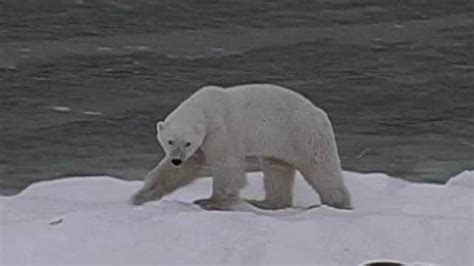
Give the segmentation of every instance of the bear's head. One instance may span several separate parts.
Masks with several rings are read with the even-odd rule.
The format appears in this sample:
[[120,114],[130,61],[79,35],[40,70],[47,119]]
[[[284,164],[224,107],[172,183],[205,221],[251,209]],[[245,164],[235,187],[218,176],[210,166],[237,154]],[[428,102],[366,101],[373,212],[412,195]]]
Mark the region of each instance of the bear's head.
[[205,127],[200,123],[193,126],[185,125],[187,126],[179,126],[169,122],[161,121],[157,123],[157,138],[160,144],[163,148],[172,165],[178,167],[194,154],[204,141],[205,135]]

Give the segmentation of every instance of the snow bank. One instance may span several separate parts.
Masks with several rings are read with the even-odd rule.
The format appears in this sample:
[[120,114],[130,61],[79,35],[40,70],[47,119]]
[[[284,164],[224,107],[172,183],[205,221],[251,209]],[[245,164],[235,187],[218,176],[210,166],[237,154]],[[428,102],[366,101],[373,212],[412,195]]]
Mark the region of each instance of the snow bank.
[[[249,264],[266,265],[270,264],[355,265],[368,261],[387,259],[411,263],[418,262],[448,265],[473,265],[474,211],[474,171],[466,171],[452,179],[447,185],[415,184],[392,178],[382,174],[367,174],[345,173],[354,203],[355,211],[341,211],[325,207],[316,208],[304,211],[300,208],[278,211],[248,212],[211,212],[202,210],[190,203],[197,198],[207,197],[210,193],[210,178],[203,179],[159,201],[137,207],[128,204],[128,198],[142,185],[139,181],[128,182],[107,177],[71,178],[35,184],[15,197],[0,197],[1,217],[1,242],[0,265],[129,264],[207,264]],[[317,197],[299,176],[295,185],[296,205],[300,207],[310,206],[318,202]],[[244,196],[259,198],[263,195],[260,173],[251,173]]]

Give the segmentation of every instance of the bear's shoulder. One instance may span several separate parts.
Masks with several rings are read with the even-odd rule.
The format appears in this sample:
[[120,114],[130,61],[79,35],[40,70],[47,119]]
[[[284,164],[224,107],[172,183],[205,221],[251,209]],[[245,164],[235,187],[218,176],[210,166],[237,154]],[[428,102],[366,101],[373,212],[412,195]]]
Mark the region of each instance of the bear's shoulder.
[[193,117],[198,114],[203,112],[206,113],[214,113],[225,109],[229,107],[231,101],[228,94],[224,88],[217,86],[209,85],[200,88],[196,91],[187,99],[180,104],[173,112],[170,116],[174,117],[180,115],[188,117]]
[[195,92],[194,94],[190,96],[186,102],[188,103],[186,104],[197,105],[215,105],[220,103],[224,103],[228,97],[228,94],[224,88],[217,86],[212,85],[208,85],[203,87],[202,87]]
[[211,85],[206,85],[197,90],[194,94],[194,97],[208,96],[211,95],[220,95],[225,93],[226,92],[224,88],[219,86]]

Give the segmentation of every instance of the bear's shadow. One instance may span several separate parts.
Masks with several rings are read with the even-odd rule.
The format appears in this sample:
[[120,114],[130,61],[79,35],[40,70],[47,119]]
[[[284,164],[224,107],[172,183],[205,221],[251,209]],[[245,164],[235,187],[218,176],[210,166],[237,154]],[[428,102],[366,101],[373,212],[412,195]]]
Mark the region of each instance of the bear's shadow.
[[[244,201],[241,201],[234,206],[228,211],[237,212],[244,212],[253,213],[258,215],[274,217],[291,216],[306,212],[307,211],[318,208],[322,206],[320,204],[302,207],[300,206],[296,206],[288,208],[276,210],[266,210],[258,208]],[[188,212],[205,212],[203,211],[212,212],[227,212],[222,210],[206,210],[202,208],[198,205],[194,203],[180,200],[171,199],[167,200],[152,201],[144,205],[153,206],[160,209],[160,212],[164,212],[164,214],[168,214]]]

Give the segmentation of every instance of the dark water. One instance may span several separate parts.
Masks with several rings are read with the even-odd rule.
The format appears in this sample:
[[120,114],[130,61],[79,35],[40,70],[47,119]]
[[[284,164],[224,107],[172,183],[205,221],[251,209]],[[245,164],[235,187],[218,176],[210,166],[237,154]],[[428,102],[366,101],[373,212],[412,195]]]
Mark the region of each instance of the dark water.
[[[288,1],[278,2],[234,1],[230,4],[214,4],[195,1],[89,1],[77,5],[73,0],[21,1],[6,0],[0,2],[0,190],[4,194],[11,194],[36,181],[71,175],[107,174],[129,179],[139,179],[158,162],[162,154],[155,140],[154,123],[161,119],[192,92],[204,84],[231,85],[259,82],[279,84],[298,91],[327,111],[333,123],[344,169],[362,172],[381,172],[414,181],[444,182],[458,172],[474,168],[474,11],[471,1]],[[66,111],[53,106],[69,107]]]

